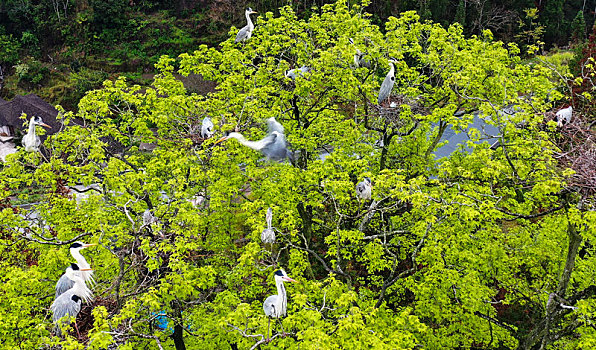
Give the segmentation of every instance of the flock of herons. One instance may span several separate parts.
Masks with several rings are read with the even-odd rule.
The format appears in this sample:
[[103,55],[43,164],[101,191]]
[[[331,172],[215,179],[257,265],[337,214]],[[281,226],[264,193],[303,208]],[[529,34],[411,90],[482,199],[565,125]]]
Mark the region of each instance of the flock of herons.
[[[60,327],[64,322],[68,322],[71,317],[76,318],[81,309],[82,302],[89,302],[93,297],[92,289],[94,282],[92,270],[80,251],[96,244],[85,244],[81,242],[75,242],[70,247],[70,252],[76,262],[67,267],[65,272],[56,285],[56,296],[51,308],[58,335],[60,332]],[[292,157],[286,143],[283,126],[272,117],[267,120],[269,130],[266,137],[258,141],[249,141],[241,133],[233,132],[217,141],[219,142],[232,138],[236,139],[243,145],[260,152],[267,158],[271,160],[281,160]],[[263,303],[264,314],[269,317],[267,337],[269,337],[270,321],[272,317],[278,319],[286,314],[287,306],[287,295],[283,282],[297,282],[288,276],[282,268],[274,272],[274,277],[278,295],[269,296]],[[50,127],[38,117],[31,117],[29,124],[29,130],[22,140],[25,151],[32,152],[38,152],[41,141],[35,132],[35,125]],[[393,88],[395,77],[394,61],[390,60],[390,69],[381,86],[378,96],[378,105],[388,99]],[[371,199],[372,193],[372,183],[370,178],[366,177],[356,185],[356,195],[358,199],[365,200]],[[262,231],[261,238],[264,243],[271,244],[275,243],[275,233],[272,226],[273,210],[268,208],[266,216],[267,227]],[[235,42],[241,42],[250,38],[254,29],[250,16],[256,12],[249,8],[245,12],[248,24],[238,32]],[[556,112],[555,122],[561,127],[569,123],[572,116],[572,106]],[[214,125],[207,116],[202,123],[201,132],[202,138],[210,138],[214,133]],[[358,50],[354,56],[354,64],[359,67],[370,67],[370,62],[364,59],[363,53]],[[286,77],[293,79],[308,72],[309,67],[304,66],[286,72]]]
[[[63,325],[69,324],[72,318],[76,319],[81,309],[83,302],[89,303],[93,298],[93,293],[91,289],[95,283],[93,276],[93,271],[83,255],[81,254],[81,250],[97,244],[86,244],[82,242],[75,242],[71,244],[69,251],[77,263],[72,263],[66,268],[65,272],[58,281],[55,288],[55,299],[51,306],[53,314],[53,321],[56,325],[55,330],[56,335],[61,335]],[[269,339],[270,323],[272,317],[278,319],[286,315],[287,307],[287,294],[284,286],[284,282],[298,282],[288,276],[284,269],[280,269],[274,272],[274,278],[277,289],[277,295],[272,295],[266,298],[263,304],[263,310],[269,321],[268,324],[267,339]],[[267,214],[268,228],[263,231],[263,235],[267,231],[274,235],[271,225],[272,211],[270,207]],[[78,328],[75,321],[75,327],[78,337],[80,337]],[[284,335],[283,327],[279,321]],[[273,243],[275,238],[269,243]]]

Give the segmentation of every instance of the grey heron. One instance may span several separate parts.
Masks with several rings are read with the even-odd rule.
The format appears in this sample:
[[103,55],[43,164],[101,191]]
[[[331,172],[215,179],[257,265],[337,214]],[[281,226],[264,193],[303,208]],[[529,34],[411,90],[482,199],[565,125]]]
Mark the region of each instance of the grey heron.
[[294,80],[299,76],[304,76],[304,74],[310,71],[310,68],[306,66],[303,65],[302,67],[297,69],[293,69],[286,71],[285,76],[286,77],[291,79]]
[[240,29],[236,37],[235,42],[236,43],[243,41],[244,41],[250,38],[254,29],[254,25],[250,17],[250,14],[256,14],[257,12],[252,10],[251,8],[247,8],[245,11],[245,15],[247,20],[247,25]]
[[[74,281],[71,277],[75,275],[81,277],[83,277],[82,273],[86,271],[81,271],[78,265],[74,263],[70,263],[72,264],[66,268],[65,272],[58,281],[56,285],[56,291],[55,298],[57,299],[60,295],[64,293],[70,289],[74,286]],[[93,295],[92,291],[85,285],[84,293],[80,297],[84,300],[82,301],[88,302],[92,299]],[[87,272],[91,270],[88,268]]]
[[261,234],[261,238],[262,242],[267,244],[271,244],[275,243],[275,233],[273,229],[272,228],[272,208],[269,207],[266,216],[267,228],[263,230]]
[[366,200],[370,200],[372,196],[372,183],[370,179],[371,178],[365,177],[363,181],[359,182],[356,186],[356,195],[358,199]]
[[[263,303],[263,309],[266,316],[268,316],[269,321],[268,326],[267,339],[269,339],[269,335],[270,325],[271,318],[275,318],[279,320],[279,318],[286,315],[287,309],[287,296],[283,281],[292,282],[297,282],[289,277],[283,269],[279,270],[275,271],[274,276],[278,294],[269,296]],[[284,333],[283,326],[282,327],[282,333]],[[281,320],[280,323],[281,326]]]
[[[61,331],[60,324],[65,322],[67,320],[61,320],[65,317],[72,317],[76,318],[81,309],[81,304],[86,292],[86,288],[84,279],[75,273],[73,269],[68,277],[74,281],[73,287],[63,293],[56,298],[50,307],[53,313],[53,322],[56,323],[56,333],[60,335]],[[81,272],[90,272],[93,270],[87,269],[80,269]],[[76,329],[76,322],[75,327]]]
[[389,60],[390,70],[386,76],[380,88],[378,96],[378,103],[380,106],[382,102],[389,98],[395,82],[395,68],[393,64],[397,62],[393,60]]
[[[354,65],[356,68],[361,67],[370,68],[371,66],[370,61],[364,59],[364,54],[358,49],[356,49],[356,53],[354,55]],[[353,45],[354,45],[354,41],[350,37],[349,42]]]
[[26,152],[38,152],[41,144],[40,138],[36,135],[36,131],[35,129],[36,125],[40,125],[48,128],[52,127],[43,122],[42,118],[37,116],[33,116],[30,120],[28,129],[28,133],[22,138],[22,143],[24,147]]
[[557,126],[561,128],[571,122],[572,114],[573,110],[571,105],[569,107],[559,110],[556,114],[554,121],[557,122]]
[[283,126],[272,117],[267,120],[268,126],[268,135],[259,141],[249,141],[241,134],[237,132],[233,132],[217,141],[216,143],[218,143],[231,138],[235,139],[243,145],[260,152],[266,157],[271,160],[282,160],[286,158],[291,158],[291,153],[287,147]]
[[90,266],[80,251],[83,249],[97,245],[95,244],[86,244],[79,241],[71,244],[70,249],[69,248],[71,254],[76,261],[79,267],[83,272],[81,273],[83,278],[86,283],[94,284],[95,282],[93,278],[93,270],[90,270]]
[[202,121],[201,128],[201,137],[205,139],[210,138],[214,133],[214,125],[210,118],[209,117],[205,117]]

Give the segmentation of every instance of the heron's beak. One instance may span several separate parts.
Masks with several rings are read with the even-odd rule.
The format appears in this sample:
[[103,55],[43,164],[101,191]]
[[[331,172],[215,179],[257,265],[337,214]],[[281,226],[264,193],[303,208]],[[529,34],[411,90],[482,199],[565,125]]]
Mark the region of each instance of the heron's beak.
[[217,144],[227,139],[229,137],[225,136],[227,137],[223,137],[216,141],[214,144]]
[[96,244],[83,244],[83,248],[86,248],[94,246],[98,245]]
[[252,11],[251,14],[256,14],[259,12],[255,11]]
[[299,283],[299,282],[293,279],[288,277],[287,277],[282,278],[286,281],[290,282]]
[[49,125],[44,123],[40,123],[40,125],[46,127],[47,128],[51,128],[49,129],[53,128]]
[[81,269],[78,271],[93,271],[93,269],[89,268],[85,269]]

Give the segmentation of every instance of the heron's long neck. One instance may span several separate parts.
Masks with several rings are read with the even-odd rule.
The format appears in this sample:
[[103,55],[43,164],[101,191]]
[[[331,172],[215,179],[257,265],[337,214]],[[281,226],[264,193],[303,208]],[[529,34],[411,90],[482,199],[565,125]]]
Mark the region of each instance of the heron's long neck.
[[72,287],[74,290],[75,295],[81,297],[87,294],[87,288],[85,283],[83,279],[79,278],[76,278],[74,281],[74,286]]
[[73,250],[75,249],[71,250],[71,254],[77,262],[78,267],[84,269],[90,268],[90,266],[82,255],[79,250]]
[[395,68],[393,63],[391,62],[390,61],[390,66],[391,66],[389,74],[390,76],[394,76],[395,72]]
[[28,135],[33,135],[34,137],[36,133],[35,130],[35,123],[33,119],[34,118],[31,118],[29,124]]
[[251,20],[249,12],[246,12],[245,15],[247,20],[247,24],[250,28],[254,28],[254,26],[252,20]]
[[286,314],[287,306],[287,297],[285,287],[283,281],[279,281],[276,283],[277,289],[277,293],[278,297],[276,301],[276,307],[275,305],[276,310],[279,310],[279,316],[282,316]]
[[272,213],[269,211],[268,211],[266,216],[266,220],[268,227],[268,229],[271,229],[272,227]]
[[244,136],[238,133],[234,133],[236,134],[231,134],[230,137],[233,138],[237,139],[240,143],[254,150],[260,151],[263,147],[263,143],[261,139],[261,141],[251,141],[247,140]]

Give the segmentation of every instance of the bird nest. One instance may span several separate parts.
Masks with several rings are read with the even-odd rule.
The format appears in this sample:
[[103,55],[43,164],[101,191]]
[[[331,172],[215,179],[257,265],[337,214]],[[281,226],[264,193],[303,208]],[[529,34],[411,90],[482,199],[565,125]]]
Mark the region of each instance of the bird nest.
[[593,130],[585,123],[579,114],[574,114],[572,121],[568,124],[558,129],[558,136],[555,141],[560,151],[555,153],[555,157],[563,167],[572,169],[575,173],[568,179],[568,184],[573,190],[581,195],[583,200],[594,202],[596,193],[596,137]]
[[84,304],[81,309],[81,310],[77,316],[76,323],[77,327],[79,331],[78,334],[74,326],[70,334],[71,336],[76,337],[78,341],[84,342],[88,340],[88,333],[94,326],[94,318],[92,313],[93,309],[99,306],[104,306],[110,315],[117,310],[117,303],[115,299],[108,297],[109,298],[96,297],[88,304]]
[[379,112],[380,118],[387,123],[389,123],[398,126],[404,126],[409,119],[404,120],[403,116],[404,114],[412,116],[417,115],[429,115],[429,109],[424,106],[420,100],[406,96],[406,95],[398,94],[400,95],[393,95],[387,100],[381,103],[381,105],[375,105]]

